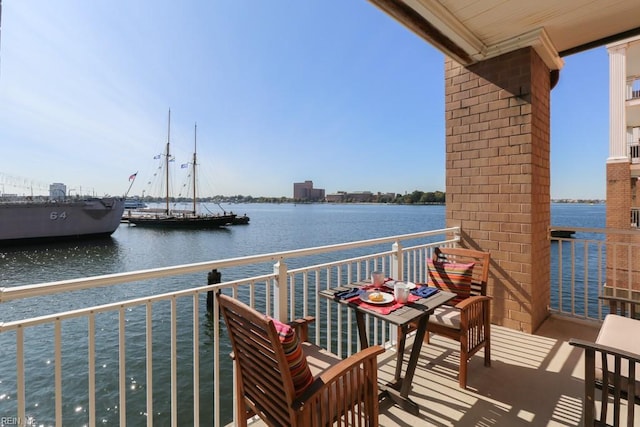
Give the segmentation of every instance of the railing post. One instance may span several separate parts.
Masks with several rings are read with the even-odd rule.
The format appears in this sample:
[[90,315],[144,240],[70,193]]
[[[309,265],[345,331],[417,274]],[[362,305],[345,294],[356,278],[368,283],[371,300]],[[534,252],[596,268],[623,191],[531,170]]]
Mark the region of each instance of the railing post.
[[392,250],[394,253],[392,257],[391,273],[391,277],[399,281],[404,281],[404,259],[402,249],[402,245],[397,241],[392,244]]
[[273,281],[274,299],[273,316],[281,321],[288,322],[288,313],[287,304],[288,298],[287,275],[287,266],[285,261],[281,259],[274,266],[274,273],[277,277]]
[[[221,273],[216,270],[218,269],[214,269],[208,273],[207,278],[207,283],[208,285],[221,283]],[[214,291],[207,291],[207,309],[209,312],[213,312],[214,296]]]
[[631,227],[634,228],[640,228],[640,208],[632,207],[631,210]]
[[[394,253],[392,257],[391,266],[391,277],[399,281],[404,281],[404,255],[402,250],[402,246],[400,242],[397,241],[392,244],[392,250]],[[397,343],[398,337],[398,333],[397,328],[390,328],[389,333],[390,333],[389,338],[391,341]]]

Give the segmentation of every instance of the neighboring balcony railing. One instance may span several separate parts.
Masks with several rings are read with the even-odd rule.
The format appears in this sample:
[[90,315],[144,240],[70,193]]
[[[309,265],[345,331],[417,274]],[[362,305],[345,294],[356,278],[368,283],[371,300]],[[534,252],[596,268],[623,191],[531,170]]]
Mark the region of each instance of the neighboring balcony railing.
[[[225,292],[243,300],[261,312],[286,320],[310,315],[316,318],[311,330],[311,340],[343,358],[360,350],[355,318],[316,298],[317,290],[367,278],[373,270],[381,270],[393,277],[416,282],[426,282],[426,260],[434,247],[457,245],[460,233],[459,227],[335,245],[110,275],[0,289],[0,300],[5,320],[0,326],[0,369],[16,373],[0,383],[1,416],[12,416],[21,421],[35,416],[37,425],[209,425],[222,426],[233,421],[234,392],[229,344],[215,304],[208,308],[211,292]],[[577,238],[551,238],[551,310],[556,313],[599,320],[608,312],[599,299],[608,273],[619,279],[626,273],[606,270],[606,251],[623,254],[630,246],[607,243],[607,231],[600,229],[574,229]],[[128,295],[132,288],[144,291],[143,296],[118,299],[111,303],[95,306],[88,304],[69,311],[47,310],[52,296],[90,294],[104,287],[116,295]],[[371,318],[367,321],[371,343],[392,345],[396,329]],[[32,349],[46,345],[52,357],[45,361],[32,359]],[[223,275],[221,283],[208,283],[203,276],[212,269]],[[158,281],[171,279],[172,291],[153,292]],[[9,320],[10,312],[32,313],[34,305],[43,307],[36,317],[18,315]],[[43,363],[54,366],[50,374],[41,374],[37,367]],[[239,268],[249,268],[255,275],[238,274]],[[123,291],[122,284],[133,287]]]
[[631,227],[634,228],[640,228],[640,208],[634,207],[635,208],[631,208],[631,213],[630,211],[631,217]]
[[634,230],[625,230],[553,227],[557,237],[551,236],[551,311],[560,314],[587,319],[602,320],[608,312],[608,307],[599,297],[615,293],[625,297],[636,298],[640,297],[640,233]]
[[627,80],[626,87],[626,98],[627,100],[638,99],[640,98],[640,78],[634,78]]
[[629,158],[632,164],[636,164],[640,163],[640,143],[636,142],[632,142],[628,144],[629,150]]

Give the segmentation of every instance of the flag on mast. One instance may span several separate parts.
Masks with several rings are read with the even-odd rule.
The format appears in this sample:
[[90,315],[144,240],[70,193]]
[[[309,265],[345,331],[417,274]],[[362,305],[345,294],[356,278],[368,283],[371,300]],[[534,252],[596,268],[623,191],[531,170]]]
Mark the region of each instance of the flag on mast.
[[135,179],[137,175],[138,172],[135,173],[129,176],[129,181],[131,181]]

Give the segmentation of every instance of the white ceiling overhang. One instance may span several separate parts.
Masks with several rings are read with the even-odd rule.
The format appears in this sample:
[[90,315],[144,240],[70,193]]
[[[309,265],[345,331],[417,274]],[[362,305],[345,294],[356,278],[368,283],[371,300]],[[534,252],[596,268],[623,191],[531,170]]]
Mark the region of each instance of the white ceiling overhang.
[[403,25],[450,57],[465,65],[469,65],[525,47],[532,47],[552,71],[563,67],[563,56],[640,34],[640,0],[432,0],[369,0]]

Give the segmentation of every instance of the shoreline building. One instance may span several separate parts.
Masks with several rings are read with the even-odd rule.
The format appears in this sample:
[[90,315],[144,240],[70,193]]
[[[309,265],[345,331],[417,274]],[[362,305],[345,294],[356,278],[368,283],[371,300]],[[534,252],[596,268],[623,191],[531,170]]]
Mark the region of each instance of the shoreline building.
[[324,201],[325,197],[325,189],[313,188],[313,182],[310,180],[299,183],[294,183],[293,194],[294,200],[307,201]]
[[326,201],[330,203],[342,203],[346,202],[357,203],[362,203],[373,202],[375,198],[374,194],[370,191],[357,191],[353,192],[339,191],[337,193],[329,194],[325,197]]
[[335,193],[326,194],[325,200],[329,203],[344,203],[347,198],[347,192],[343,191],[339,191]]
[[[607,228],[637,231],[640,227],[640,187],[638,183],[640,176],[640,35],[606,45],[609,57],[609,117],[610,121],[609,138],[609,156],[606,163],[606,198],[607,202],[606,223]],[[628,297],[638,297],[640,293],[640,268],[630,260],[640,259],[639,253],[607,253],[607,286],[630,290]],[[609,236],[608,239],[618,242],[636,243],[640,241],[640,231],[637,236],[626,234]],[[618,275],[611,274],[614,267],[626,269],[628,274]]]
[[49,195],[50,199],[55,200],[64,200],[67,195],[67,188],[65,184],[61,183],[52,183],[49,187]]

